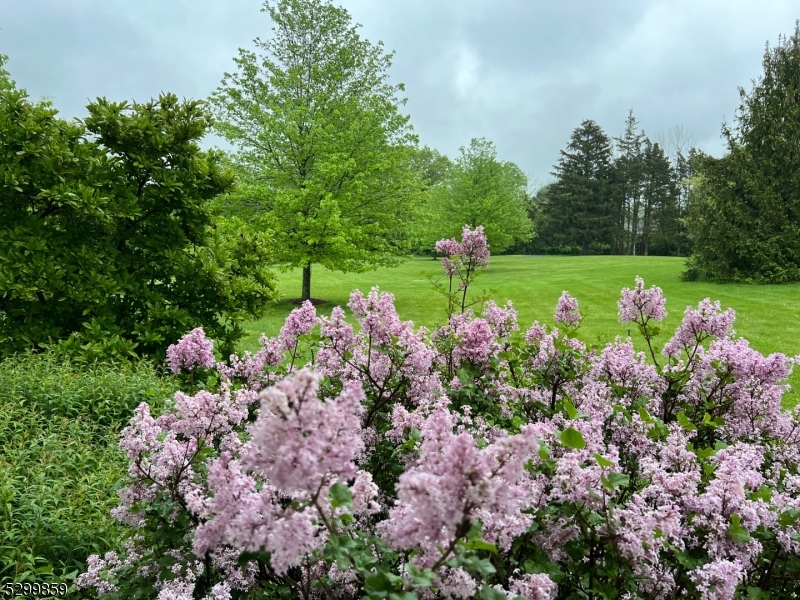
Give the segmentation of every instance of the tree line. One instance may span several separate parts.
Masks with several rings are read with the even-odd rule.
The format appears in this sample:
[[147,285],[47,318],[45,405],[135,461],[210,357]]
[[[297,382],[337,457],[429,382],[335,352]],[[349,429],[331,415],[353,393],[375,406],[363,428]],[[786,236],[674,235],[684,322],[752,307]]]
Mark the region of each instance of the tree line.
[[538,235],[532,242],[518,249],[527,253],[572,254],[667,255],[686,255],[692,247],[684,223],[687,210],[694,149],[689,146],[689,136],[680,128],[675,128],[660,141],[652,141],[639,127],[632,110],[626,120],[624,133],[618,138],[610,138],[596,122],[587,119],[574,130],[553,171],[554,181],[542,187],[531,199],[529,211],[534,221]]

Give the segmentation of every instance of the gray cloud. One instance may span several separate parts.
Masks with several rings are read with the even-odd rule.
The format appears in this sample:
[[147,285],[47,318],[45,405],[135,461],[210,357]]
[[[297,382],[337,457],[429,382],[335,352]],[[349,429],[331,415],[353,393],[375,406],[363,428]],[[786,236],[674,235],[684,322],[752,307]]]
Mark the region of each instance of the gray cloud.
[[[765,42],[792,32],[799,11],[790,0],[755,1],[631,0],[569,0],[339,0],[363,27],[363,36],[396,51],[392,79],[406,83],[407,108],[422,142],[453,156],[471,138],[481,136],[494,140],[502,158],[514,161],[536,179],[545,180],[572,130],[585,118],[595,119],[611,136],[620,134],[628,109],[633,108],[643,128],[652,136],[680,124],[706,150],[719,155],[724,149],[719,136],[722,119],[732,120],[739,103],[737,85],[749,88],[751,80],[759,75]],[[204,98],[218,85],[224,70],[231,70],[238,46],[249,47],[254,36],[269,37],[270,23],[254,0],[0,0],[0,53],[9,54],[11,75],[35,97],[48,96],[65,116],[82,117],[87,101],[101,95],[114,99],[146,99],[168,90],[187,97]]]

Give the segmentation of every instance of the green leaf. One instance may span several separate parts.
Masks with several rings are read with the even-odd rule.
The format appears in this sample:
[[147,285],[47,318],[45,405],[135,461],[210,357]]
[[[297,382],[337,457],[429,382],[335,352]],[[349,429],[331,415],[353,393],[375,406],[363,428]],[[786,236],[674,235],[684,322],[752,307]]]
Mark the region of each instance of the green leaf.
[[508,600],[507,596],[505,593],[487,585],[484,585],[480,593],[480,597],[484,600]]
[[769,594],[757,587],[751,586],[747,588],[747,600],[764,600],[769,598]]
[[538,455],[542,460],[546,460],[550,458],[550,453],[549,449],[545,443],[540,443],[538,450]]
[[344,506],[349,508],[352,507],[352,493],[349,487],[337,481],[331,488],[329,493],[329,497],[331,500],[331,505],[335,508]]
[[561,432],[558,437],[563,445],[569,448],[578,450],[583,449],[586,445],[586,443],[581,432],[571,427]]
[[564,399],[562,402],[565,409],[570,420],[575,420],[578,416],[578,411],[570,400]]
[[731,515],[730,524],[728,529],[728,533],[731,539],[735,542],[741,544],[747,543],[751,538],[749,532],[740,526],[740,519],[739,515],[735,513]]
[[647,411],[644,407],[639,407],[638,412],[641,419],[644,423],[650,424],[654,422],[653,418]]
[[778,524],[784,527],[790,527],[795,525],[800,517],[800,510],[796,509],[789,509],[781,514],[778,520]]
[[684,411],[680,411],[676,416],[679,424],[684,430],[689,431],[696,431],[697,427],[693,424]]
[[601,477],[601,482],[605,488],[612,492],[616,490],[617,487],[628,487],[630,483],[630,479],[628,475],[615,472],[613,472]]
[[595,453],[594,457],[599,466],[606,468],[612,467],[614,463],[599,454]]
[[476,540],[470,540],[466,541],[463,545],[465,549],[470,550],[485,550],[495,554],[497,554],[497,546],[482,539]]

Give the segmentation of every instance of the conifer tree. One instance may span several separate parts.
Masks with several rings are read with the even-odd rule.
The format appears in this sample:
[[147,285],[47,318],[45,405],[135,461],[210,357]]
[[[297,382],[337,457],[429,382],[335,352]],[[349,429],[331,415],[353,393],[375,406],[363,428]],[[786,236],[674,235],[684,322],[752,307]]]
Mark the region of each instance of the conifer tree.
[[674,172],[670,163],[661,146],[646,139],[643,160],[643,186],[642,190],[643,210],[641,253],[649,256],[653,244],[661,255],[674,253],[675,239],[678,233],[677,193]]
[[594,244],[611,242],[614,224],[611,201],[612,147],[611,141],[598,124],[591,120],[585,120],[572,134],[566,149],[561,151],[559,160],[553,171],[556,181],[548,190],[546,203],[543,209],[554,244],[579,247],[581,254],[588,254]]
[[644,172],[644,150],[646,137],[642,131],[638,131],[638,123],[631,110],[627,119],[624,134],[616,140],[618,155],[615,161],[615,221],[616,226],[614,252],[621,254],[636,254],[636,247],[640,233],[642,216],[642,195]]
[[776,283],[800,280],[800,106],[800,22],[792,37],[780,38],[776,47],[766,49],[763,62],[764,71],[749,93],[740,88],[741,102],[734,127],[723,126],[723,133],[727,140],[729,153],[721,159],[700,155],[697,160],[699,173],[693,191],[689,224],[695,247],[686,276],[690,278],[705,277],[717,280],[744,280]]

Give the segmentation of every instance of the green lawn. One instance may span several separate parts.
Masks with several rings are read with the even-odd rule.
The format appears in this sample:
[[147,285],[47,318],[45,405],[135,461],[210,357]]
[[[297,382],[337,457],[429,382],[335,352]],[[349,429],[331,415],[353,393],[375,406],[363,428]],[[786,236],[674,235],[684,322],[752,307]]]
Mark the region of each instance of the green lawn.
[[[664,290],[669,314],[663,325],[662,345],[678,324],[686,307],[708,297],[736,310],[737,318],[734,326],[738,334],[748,339],[753,347],[764,353],[783,352],[791,356],[800,355],[800,285],[762,286],[735,284],[688,283],[680,280],[684,259],[660,257],[613,257],[495,256],[475,284],[476,290],[497,290],[491,296],[499,305],[510,299],[518,310],[521,327],[526,328],[535,320],[551,325],[556,302],[563,289],[578,298],[585,319],[578,336],[587,342],[607,341],[618,335],[627,336],[629,328],[618,323],[616,302],[622,287],[633,287],[635,275],[643,276],[646,286],[656,284]],[[385,268],[362,274],[341,274],[316,267],[312,276],[312,297],[325,299],[330,303],[318,307],[318,312],[328,314],[334,305],[346,305],[350,291],[356,288],[366,292],[374,285],[395,295],[397,309],[402,319],[430,327],[444,322],[445,299],[434,291],[422,272],[444,279],[443,272],[437,260],[416,258],[394,268]],[[241,349],[256,350],[260,333],[275,335],[293,306],[283,300],[264,318],[245,325],[247,335],[240,345]],[[299,270],[279,274],[279,289],[284,298],[299,297],[301,277]],[[800,368],[797,375],[792,377],[792,383],[799,389],[790,393],[789,402],[793,405],[800,397]],[[634,341],[641,347],[637,333],[633,330]]]

